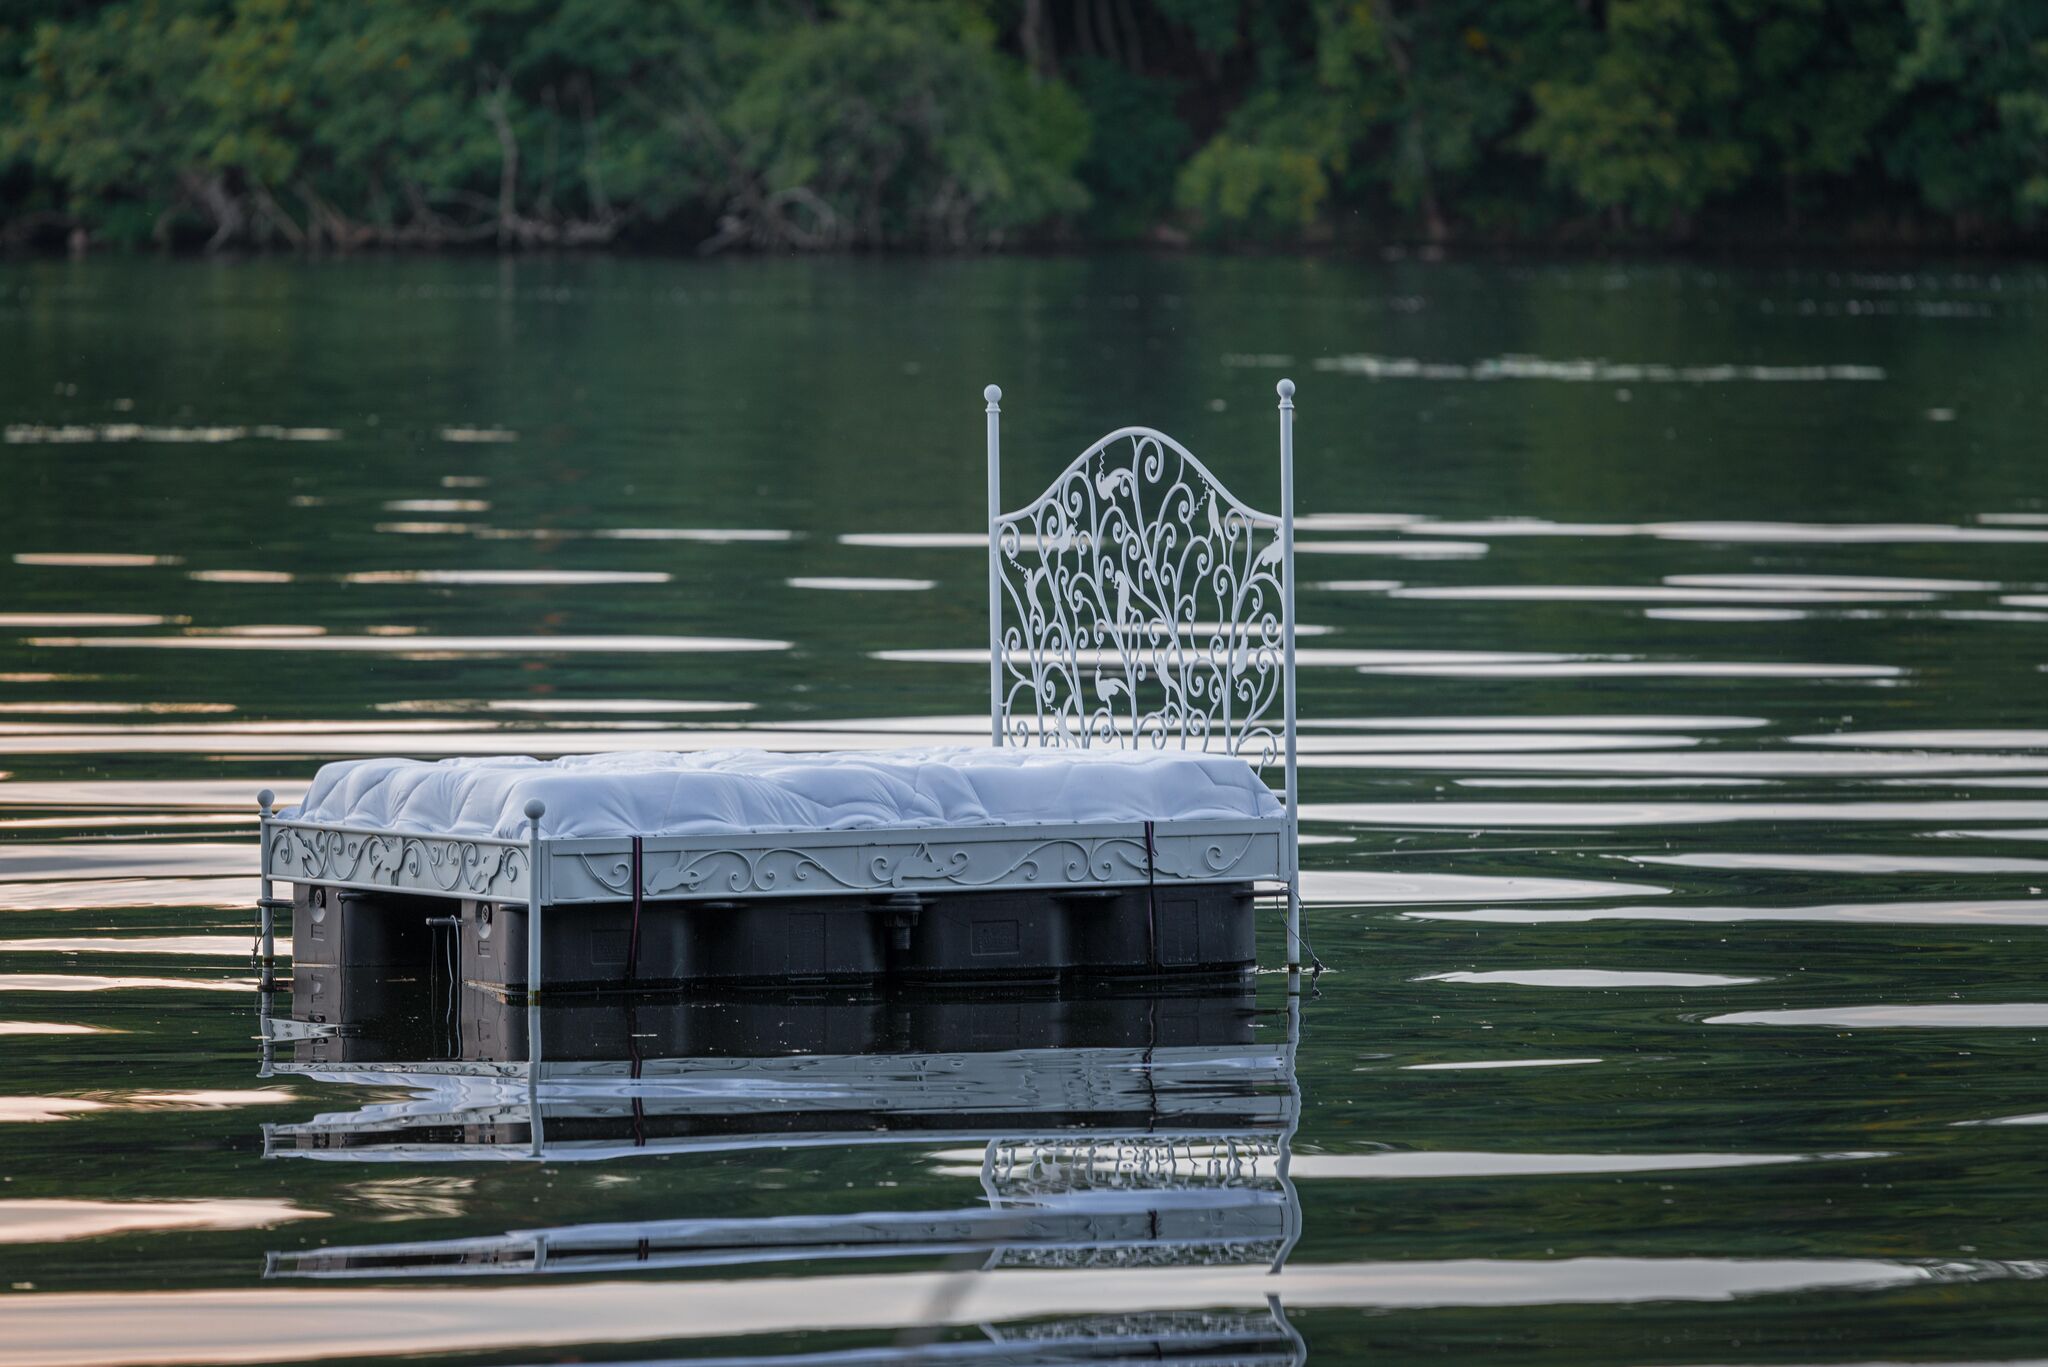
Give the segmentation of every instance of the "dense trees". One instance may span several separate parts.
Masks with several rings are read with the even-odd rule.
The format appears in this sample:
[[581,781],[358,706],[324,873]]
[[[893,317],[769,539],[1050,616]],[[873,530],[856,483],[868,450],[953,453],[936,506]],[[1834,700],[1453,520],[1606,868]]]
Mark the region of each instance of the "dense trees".
[[113,0],[13,0],[0,14],[0,235],[16,241],[298,246],[637,244],[704,248],[954,247],[1147,238],[1266,242],[1654,240],[2040,242],[2048,217],[2048,0],[824,0]]

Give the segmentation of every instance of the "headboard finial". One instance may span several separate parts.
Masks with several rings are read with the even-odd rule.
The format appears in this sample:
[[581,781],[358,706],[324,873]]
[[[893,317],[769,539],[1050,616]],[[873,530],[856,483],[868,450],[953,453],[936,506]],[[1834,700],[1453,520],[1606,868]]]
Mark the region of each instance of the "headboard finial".
[[988,384],[983,392],[989,411],[998,411],[1002,393],[1000,386],[993,384]]
[[1291,406],[1296,390],[1295,382],[1288,378],[1281,378],[1276,385],[1276,391],[1281,401],[1283,406]]

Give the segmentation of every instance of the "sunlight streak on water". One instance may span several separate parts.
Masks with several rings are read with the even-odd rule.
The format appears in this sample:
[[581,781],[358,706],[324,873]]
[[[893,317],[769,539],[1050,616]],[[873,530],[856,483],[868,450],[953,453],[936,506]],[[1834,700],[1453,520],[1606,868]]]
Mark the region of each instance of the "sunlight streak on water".
[[1470,902],[1496,900],[1577,900],[1637,897],[1670,892],[1668,888],[1627,882],[1426,873],[1411,874],[1310,869],[1302,873],[1303,902],[1328,905],[1402,905],[1431,902]]
[[29,612],[0,612],[0,627],[31,628],[70,627],[129,627],[177,624],[185,619],[155,614],[93,612],[46,613]]
[[629,571],[471,569],[467,570],[395,570],[355,572],[341,576],[344,582],[356,584],[388,584],[411,583],[450,586],[553,586],[659,584],[671,582],[673,576],[667,572]]
[[1576,924],[1603,921],[1632,921],[1710,924],[1760,922],[1967,927],[1973,925],[2048,926],[2048,898],[2030,900],[1897,901],[1790,906],[1720,906],[1682,905],[1534,908],[1513,907],[1454,911],[1419,910],[1402,913],[1412,919],[1512,925]]
[[[365,635],[279,636],[196,636],[32,637],[27,644],[46,649],[72,648],[297,651],[338,651],[445,656],[466,655],[521,655],[575,653],[672,653],[785,651],[793,648],[790,642],[752,638],[655,635],[612,635],[446,636],[422,634],[397,636]],[[75,621],[48,625],[86,625]],[[122,626],[130,623],[93,623]]]
[[49,1037],[82,1036],[117,1033],[109,1028],[78,1023],[43,1022],[10,1020],[0,1020],[0,1037]]
[[1494,984],[1548,988],[1571,988],[1595,990],[1740,986],[1765,982],[1767,978],[1667,971],[1597,969],[1516,969],[1487,971],[1453,971],[1424,975],[1416,980],[1474,984]]
[[1925,1004],[1897,1004],[1749,1011],[1707,1017],[1703,1023],[1714,1025],[1818,1026],[1843,1029],[2048,1029],[2048,1003],[1995,1003],[1981,1004],[1950,1002]]
[[[175,878],[93,879],[32,882],[0,886],[0,911],[101,911],[132,908],[195,907],[230,909],[245,913],[259,895],[259,880],[254,876],[243,878]],[[242,980],[242,988],[254,980]]]
[[784,583],[791,588],[811,590],[861,592],[915,592],[931,590],[938,581],[927,579],[896,578],[811,576],[787,578]]
[[254,978],[183,978],[132,976],[110,976],[74,973],[0,973],[0,992],[98,993],[114,991],[152,990],[226,992],[245,995],[258,985]]
[[1275,1276],[1250,1268],[1005,1269],[967,1278],[941,1271],[660,1283],[609,1281],[448,1291],[406,1287],[38,1296],[17,1314],[11,1340],[24,1367],[89,1360],[108,1363],[190,1360],[166,1354],[166,1344],[206,1342],[206,1360],[234,1362],[525,1349],[596,1341],[604,1343],[789,1333],[801,1329],[875,1330],[920,1323],[971,1325],[1123,1312],[1134,1304],[1163,1312],[1263,1305],[1276,1296],[1294,1309],[1626,1305],[1664,1301],[1709,1303],[1847,1289],[1871,1295],[1890,1288],[2013,1276],[2017,1270],[1995,1263],[1959,1261],[1937,1266],[1879,1259],[1585,1257],[1534,1260],[1474,1259],[1310,1263]]
[[1636,826],[1687,825],[1706,823],[1847,822],[1936,822],[1948,820],[2040,820],[2048,816],[2048,801],[1973,800],[1790,802],[1746,799],[1717,802],[1461,803],[1307,803],[1302,810],[1304,820],[1348,822],[1361,825],[1426,826],[1457,830],[1502,830],[1582,827],[1609,829]]
[[1643,610],[1642,615],[1645,619],[1661,621],[1738,623],[1743,622],[1785,622],[1811,619],[1815,614],[1806,610],[1777,608],[1701,607],[1651,607]]
[[1810,604],[1864,602],[1925,602],[1936,596],[1930,592],[1868,589],[1772,588],[1694,588],[1669,586],[1533,585],[1507,585],[1485,586],[1449,585],[1445,586],[1409,586],[1390,590],[1388,596],[1399,599],[1565,602],[1758,603]]
[[262,1229],[293,1221],[323,1218],[324,1212],[301,1208],[287,1201],[268,1199],[200,1199],[99,1201],[55,1199],[0,1199],[0,1244],[34,1244],[162,1231]]

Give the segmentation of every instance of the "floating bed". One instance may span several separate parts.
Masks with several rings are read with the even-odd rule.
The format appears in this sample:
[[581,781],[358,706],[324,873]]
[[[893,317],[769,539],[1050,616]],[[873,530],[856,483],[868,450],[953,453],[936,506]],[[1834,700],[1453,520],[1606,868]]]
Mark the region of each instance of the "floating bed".
[[[543,981],[566,985],[967,975],[1028,980],[1069,972],[1167,972],[1249,967],[1253,888],[1286,888],[1288,967],[1299,965],[1291,381],[1280,382],[1281,514],[1262,513],[1233,497],[1187,449],[1153,428],[1123,427],[1096,441],[1030,504],[1000,512],[999,390],[987,389],[990,746],[975,748],[786,755],[747,750],[686,754],[623,753],[562,758],[368,759],[325,765],[301,805],[279,812],[260,794],[265,968],[275,911],[293,908],[295,969],[413,961],[438,901],[454,900],[463,978],[539,993]],[[273,896],[275,880],[295,885],[290,901]]]

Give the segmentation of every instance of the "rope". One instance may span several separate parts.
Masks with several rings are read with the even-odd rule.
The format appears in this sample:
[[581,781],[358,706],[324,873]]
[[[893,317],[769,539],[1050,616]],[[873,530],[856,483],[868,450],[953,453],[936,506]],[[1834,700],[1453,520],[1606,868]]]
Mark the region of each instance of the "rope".
[[[1297,922],[1296,937],[1302,950],[1308,957],[1311,981],[1316,980],[1327,967],[1314,949],[1309,937]],[[1290,886],[1285,896],[1292,897],[1297,895],[1294,887]]]

